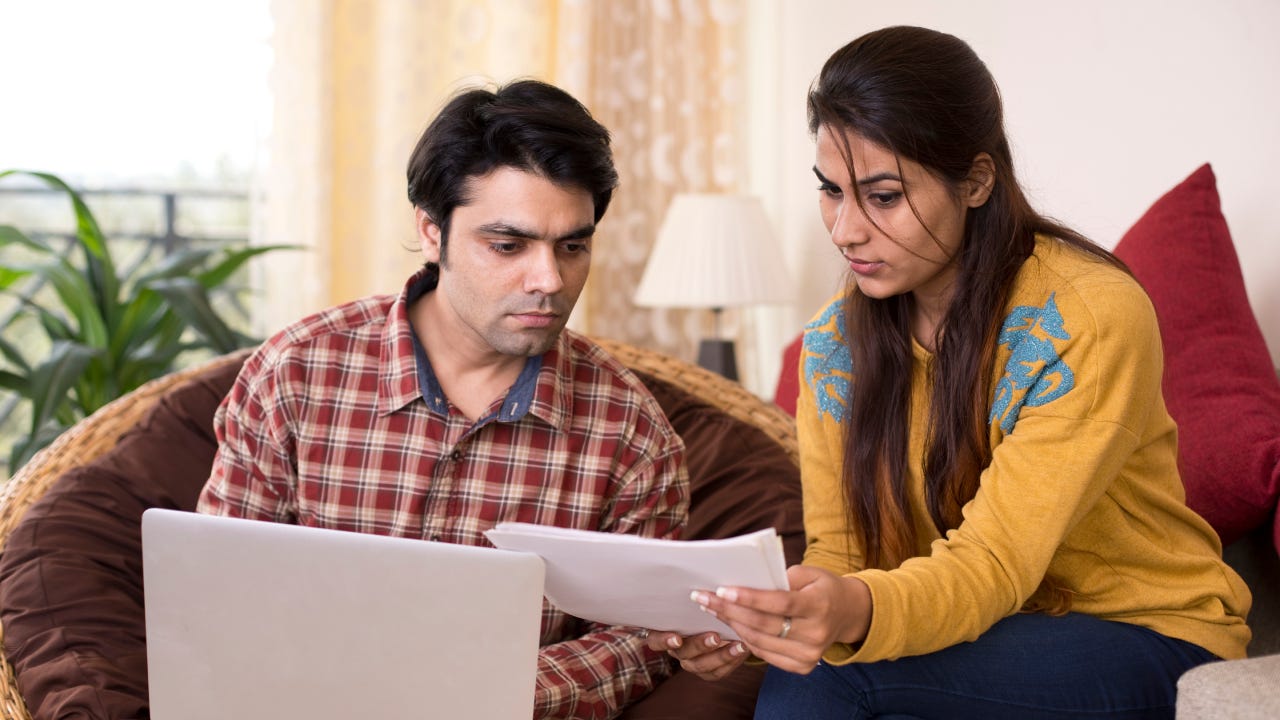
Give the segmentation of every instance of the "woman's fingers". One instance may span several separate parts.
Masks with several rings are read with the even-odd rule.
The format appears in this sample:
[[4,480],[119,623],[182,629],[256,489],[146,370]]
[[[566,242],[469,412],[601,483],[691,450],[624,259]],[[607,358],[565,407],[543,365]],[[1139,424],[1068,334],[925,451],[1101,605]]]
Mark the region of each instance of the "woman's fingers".
[[683,643],[683,639],[680,634],[673,632],[646,630],[644,633],[646,640],[647,647],[651,650],[659,652],[663,652],[680,647]]
[[724,640],[714,632],[685,637],[673,632],[657,631],[646,631],[646,644],[653,651],[666,652],[678,661],[682,668],[707,680],[717,680],[729,674],[746,659],[748,652],[741,642]]
[[684,659],[680,659],[680,666],[686,671],[691,672],[706,680],[718,680],[729,674],[744,662],[748,654],[742,643],[734,641],[726,641],[720,640],[718,646],[700,654]]
[[832,641],[856,642],[864,637],[870,614],[870,597],[861,581],[851,578],[842,578],[825,570],[795,565],[787,573],[791,591],[769,591],[727,587],[711,592],[695,592],[692,598],[706,610],[731,627],[755,655],[787,671],[804,674],[812,671]]

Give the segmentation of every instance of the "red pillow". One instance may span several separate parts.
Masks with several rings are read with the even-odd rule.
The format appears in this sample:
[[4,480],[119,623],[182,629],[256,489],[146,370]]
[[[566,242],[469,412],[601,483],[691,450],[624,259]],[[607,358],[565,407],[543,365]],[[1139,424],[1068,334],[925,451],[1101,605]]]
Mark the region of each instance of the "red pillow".
[[[1280,487],[1280,386],[1265,341],[1248,302],[1239,262],[1221,209],[1213,171],[1207,163],[1157,201],[1125,235],[1114,251],[1132,270],[1149,295],[1156,310],[1165,349],[1164,395],[1168,410],[1179,426],[1179,462],[1189,505],[1209,521],[1226,545],[1275,516]],[[1274,540],[1280,551],[1280,528]]]
[[803,332],[785,347],[782,354],[782,366],[775,389],[774,402],[794,417],[796,413],[796,407],[799,389],[799,360],[801,353],[803,341]]

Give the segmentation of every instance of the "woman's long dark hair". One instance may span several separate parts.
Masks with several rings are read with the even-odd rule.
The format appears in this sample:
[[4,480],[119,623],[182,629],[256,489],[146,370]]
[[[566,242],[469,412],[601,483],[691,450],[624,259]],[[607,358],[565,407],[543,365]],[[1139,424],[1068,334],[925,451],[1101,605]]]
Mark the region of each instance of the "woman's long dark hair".
[[[1110,253],[1032,208],[1016,180],[998,88],[988,69],[967,44],[951,35],[916,27],[889,27],[860,37],[830,56],[808,96],[809,132],[828,127],[838,142],[849,132],[923,166],[958,194],[980,152],[990,155],[994,165],[994,186],[985,204],[969,211],[957,256],[954,294],[934,339],[928,433],[923,463],[928,511],[940,535],[960,525],[962,508],[977,492],[980,474],[992,459],[987,416],[999,329],[1016,273],[1034,250],[1036,233],[1048,235],[1122,267]],[[850,280],[845,298],[846,336],[855,376],[845,429],[843,474],[851,529],[864,548],[866,567],[892,569],[918,553],[906,489],[913,357],[910,332],[911,294],[870,299]],[[1065,612],[1070,600],[1047,578],[1038,594],[1046,608]],[[857,182],[847,148],[845,154],[852,186]]]

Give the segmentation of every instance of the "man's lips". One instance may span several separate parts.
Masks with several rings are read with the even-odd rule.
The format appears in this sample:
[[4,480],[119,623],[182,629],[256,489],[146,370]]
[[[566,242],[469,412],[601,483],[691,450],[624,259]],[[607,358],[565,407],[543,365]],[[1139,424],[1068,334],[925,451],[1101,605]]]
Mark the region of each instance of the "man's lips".
[[559,316],[559,313],[529,312],[523,313],[513,313],[512,316],[527,327],[536,328],[547,327],[554,323]]

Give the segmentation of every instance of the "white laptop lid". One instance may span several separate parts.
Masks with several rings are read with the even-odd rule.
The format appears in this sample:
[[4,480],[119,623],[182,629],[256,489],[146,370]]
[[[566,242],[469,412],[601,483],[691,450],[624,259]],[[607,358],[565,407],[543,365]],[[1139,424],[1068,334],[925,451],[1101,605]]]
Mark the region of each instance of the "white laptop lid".
[[142,518],[145,605],[151,712],[155,720],[334,718],[473,718],[526,720],[532,716],[544,573],[543,560],[532,554],[151,509]]

